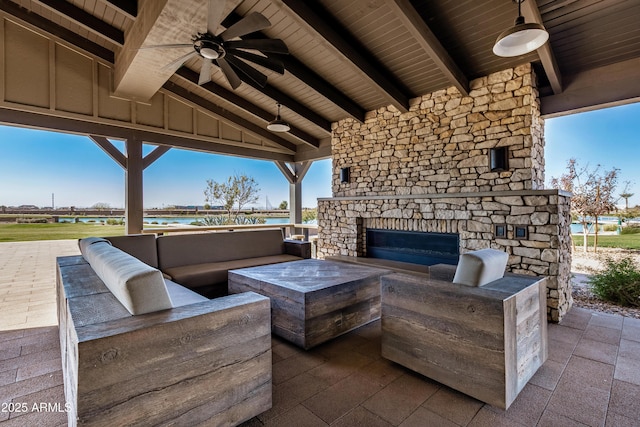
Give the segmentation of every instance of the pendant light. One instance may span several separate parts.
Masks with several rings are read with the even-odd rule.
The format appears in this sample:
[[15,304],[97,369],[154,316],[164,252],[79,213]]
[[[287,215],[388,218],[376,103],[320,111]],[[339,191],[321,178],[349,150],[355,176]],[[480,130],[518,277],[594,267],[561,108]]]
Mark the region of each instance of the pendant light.
[[267,126],[267,129],[273,132],[286,132],[290,130],[289,124],[285,121],[281,119],[280,112],[281,104],[277,102],[277,114],[274,120],[270,121]]
[[540,24],[536,23],[525,23],[525,20],[521,13],[521,3],[526,0],[513,0],[518,6],[518,17],[516,18],[514,26],[502,32],[498,37],[493,49],[493,53],[498,56],[505,57],[512,57],[526,54],[538,49],[548,40],[549,35],[545,28]]

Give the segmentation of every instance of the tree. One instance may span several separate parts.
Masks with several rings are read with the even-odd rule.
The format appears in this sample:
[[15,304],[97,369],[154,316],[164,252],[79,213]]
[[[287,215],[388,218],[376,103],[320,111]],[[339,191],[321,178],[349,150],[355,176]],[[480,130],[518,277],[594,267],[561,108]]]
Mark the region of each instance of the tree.
[[629,187],[632,183],[629,181],[625,181],[625,185],[620,197],[625,199],[625,211],[629,211],[628,199],[632,197],[635,194],[629,192]]
[[228,177],[226,181],[220,182],[214,181],[210,179],[206,181],[208,186],[204,189],[205,201],[208,204],[221,204],[228,215],[228,221],[233,223],[232,216],[235,206],[235,214],[237,218],[239,212],[247,205],[257,202],[259,197],[259,188],[257,183],[254,178],[241,174],[237,174]]
[[558,178],[552,178],[551,185],[555,188],[564,190],[573,193],[571,201],[571,210],[578,214],[583,228],[583,251],[587,252],[587,241],[590,219],[595,219],[594,251],[597,251],[598,217],[615,209],[615,200],[614,195],[619,169],[614,168],[606,172],[600,172],[601,166],[597,165],[595,169],[590,170],[588,166],[579,167],[575,159],[569,159],[567,166],[567,173]]
[[90,208],[97,210],[105,210],[110,209],[110,204],[105,202],[97,202]]
[[287,210],[288,208],[288,202],[285,200],[284,200],[279,204],[278,209],[281,210]]

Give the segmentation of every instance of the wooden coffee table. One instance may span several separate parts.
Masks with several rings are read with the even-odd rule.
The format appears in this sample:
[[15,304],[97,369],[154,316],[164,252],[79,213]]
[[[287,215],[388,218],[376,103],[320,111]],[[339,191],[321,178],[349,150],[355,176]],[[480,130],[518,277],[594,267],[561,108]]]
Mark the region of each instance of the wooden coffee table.
[[380,277],[392,271],[372,267],[346,263],[313,259],[296,261],[234,270],[228,272],[229,293],[252,291],[271,298],[272,324],[272,332],[305,349],[310,348],[380,318]]

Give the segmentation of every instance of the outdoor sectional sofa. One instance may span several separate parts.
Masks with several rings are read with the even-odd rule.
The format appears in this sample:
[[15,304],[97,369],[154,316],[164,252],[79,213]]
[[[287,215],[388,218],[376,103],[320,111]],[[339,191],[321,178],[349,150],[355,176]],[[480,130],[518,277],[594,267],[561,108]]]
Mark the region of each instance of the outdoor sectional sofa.
[[[236,425],[269,409],[272,403],[271,379],[272,375],[271,351],[270,302],[266,297],[250,292],[209,299],[176,282],[181,279],[195,288],[219,285],[228,268],[293,260],[284,248],[289,247],[304,255],[305,244],[284,242],[280,230],[213,233],[160,237],[142,235],[83,239],[79,241],[82,256],[59,257],[57,261],[58,313],[66,402],[70,404],[68,416],[69,425],[127,425],[173,423],[177,425]],[[200,273],[194,275],[183,269],[185,262]],[[165,266],[175,277],[163,273],[158,266]],[[170,257],[180,258],[182,265]]]

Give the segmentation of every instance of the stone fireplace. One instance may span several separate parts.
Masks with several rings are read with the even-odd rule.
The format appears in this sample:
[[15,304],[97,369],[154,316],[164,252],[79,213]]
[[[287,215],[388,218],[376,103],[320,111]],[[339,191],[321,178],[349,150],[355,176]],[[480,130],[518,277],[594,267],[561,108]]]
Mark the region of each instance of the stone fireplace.
[[[490,247],[503,250],[510,254],[508,270],[515,273],[548,276],[548,318],[558,322],[571,306],[570,281],[571,254],[569,194],[544,188],[544,137],[534,74],[529,63],[471,81],[469,96],[462,96],[454,87],[415,98],[408,113],[401,113],[391,106],[368,113],[364,124],[349,118],[333,124],[332,135],[333,169],[333,198],[319,199],[318,210],[319,239],[318,252],[320,257],[335,255],[364,256],[362,232],[367,228],[459,234],[459,253]],[[497,149],[506,154],[507,167],[490,168]],[[349,168],[347,183],[340,177],[343,168]]]

